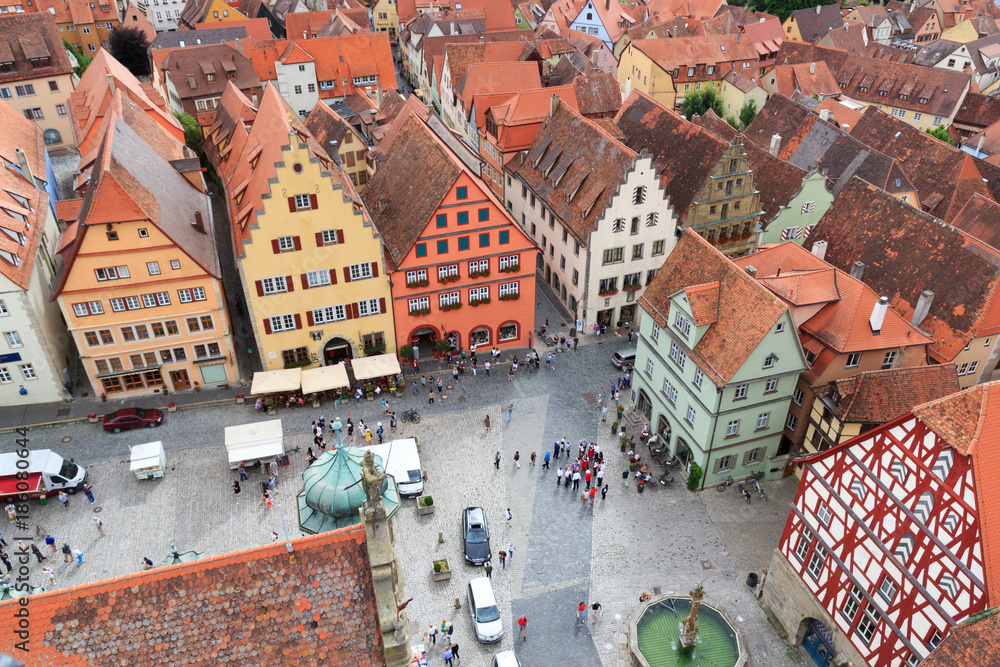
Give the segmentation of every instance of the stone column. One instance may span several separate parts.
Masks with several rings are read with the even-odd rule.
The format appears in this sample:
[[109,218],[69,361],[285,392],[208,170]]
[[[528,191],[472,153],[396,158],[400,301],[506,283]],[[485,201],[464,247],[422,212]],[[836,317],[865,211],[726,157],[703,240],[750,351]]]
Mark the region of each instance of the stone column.
[[364,507],[359,510],[365,530],[379,619],[379,626],[387,667],[405,667],[411,664],[413,657],[409,647],[408,621],[405,610],[397,613],[398,606],[403,602],[403,581],[402,569],[394,544],[394,535],[380,503],[373,510]]

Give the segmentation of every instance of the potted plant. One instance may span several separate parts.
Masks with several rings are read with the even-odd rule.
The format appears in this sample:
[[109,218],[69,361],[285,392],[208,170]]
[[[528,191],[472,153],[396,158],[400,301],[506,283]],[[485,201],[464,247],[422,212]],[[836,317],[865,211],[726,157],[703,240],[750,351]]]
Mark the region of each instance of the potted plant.
[[193,382],[194,387],[194,391],[198,394],[201,390],[200,383],[197,381]]
[[448,566],[447,558],[433,561],[433,581],[443,581],[450,580],[452,573]]
[[368,401],[374,401],[374,386],[370,383],[366,383],[364,390],[365,396]]
[[435,342],[435,352],[434,356],[437,360],[441,354],[446,354],[451,348],[451,344],[446,340],[442,339]]
[[434,511],[433,497],[428,495],[426,496],[419,496],[417,499],[417,515],[425,515],[432,514]]
[[100,398],[102,402],[106,402],[107,401],[107,397],[105,393],[103,391],[100,395]]
[[245,396],[243,393],[239,393],[238,395],[237,393],[235,400],[237,404],[244,404],[245,402]]
[[696,463],[692,462],[690,466],[690,472],[686,483],[688,490],[697,491],[699,487],[703,474],[702,468]]
[[408,345],[403,345],[400,349],[400,354],[404,362],[408,363],[412,360],[414,353],[414,349],[412,345],[406,344]]
[[90,423],[97,423],[99,420],[97,413],[91,413],[87,415],[87,421]]
[[611,431],[612,435],[613,435],[617,434],[619,425],[619,421],[614,421],[611,426]]
[[176,412],[177,408],[175,402],[168,402],[166,405],[168,412]]
[[628,440],[623,436],[621,436],[619,440],[620,446],[620,450],[624,453],[627,449],[628,444]]
[[620,405],[618,405],[616,409],[618,419],[621,420],[624,411],[624,407]]
[[312,406],[315,408],[319,408],[321,404],[320,394],[313,394],[311,398],[312,402]]
[[519,291],[514,293],[509,293],[501,296],[498,298],[502,301],[519,300],[520,296]]

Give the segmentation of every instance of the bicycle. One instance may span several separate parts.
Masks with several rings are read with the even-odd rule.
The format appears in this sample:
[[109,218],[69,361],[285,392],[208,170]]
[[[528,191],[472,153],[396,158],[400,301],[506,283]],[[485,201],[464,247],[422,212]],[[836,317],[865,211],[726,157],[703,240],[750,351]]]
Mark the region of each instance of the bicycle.
[[403,412],[400,419],[403,423],[419,423],[420,419],[420,416],[415,409],[410,409]]
[[751,504],[751,497],[749,493],[745,487],[744,482],[740,482],[738,485],[739,490],[745,500],[747,504]]
[[765,502],[767,501],[767,497],[765,493],[759,483],[755,479],[752,483],[753,487],[758,494],[761,500]]
[[763,479],[764,475],[763,471],[757,471],[749,474],[745,481],[752,483]]
[[734,480],[732,476],[729,476],[721,481],[717,486],[717,491],[721,492],[725,491],[726,487],[731,486]]

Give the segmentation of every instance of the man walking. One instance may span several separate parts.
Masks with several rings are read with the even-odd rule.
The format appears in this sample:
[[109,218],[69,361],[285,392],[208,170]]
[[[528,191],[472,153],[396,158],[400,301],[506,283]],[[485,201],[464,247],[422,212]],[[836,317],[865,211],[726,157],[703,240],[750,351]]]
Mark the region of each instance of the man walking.
[[64,563],[70,563],[71,551],[72,551],[70,545],[65,542],[61,549],[61,550],[64,555]]
[[93,494],[92,487],[88,484],[84,484],[83,489],[85,495],[90,503],[94,505],[95,501]]
[[64,508],[68,509],[68,503],[69,499],[67,494],[61,490],[58,495],[58,500],[64,504]]
[[501,454],[498,450],[495,455],[495,463],[494,461],[495,468],[499,470],[500,466],[501,456]]
[[522,633],[522,639],[526,642],[526,630],[527,620],[526,616],[522,616],[518,619],[518,623],[521,629]]
[[42,553],[33,541],[30,545],[30,549],[36,558],[38,563],[42,562],[47,559],[42,555]]
[[493,568],[491,564],[487,563],[485,567],[485,573],[487,577],[487,578],[491,579]]
[[503,571],[506,569],[506,562],[507,552],[502,549],[498,553],[498,557]]
[[47,566],[42,569],[43,574],[45,575],[49,582],[49,586],[55,586],[55,581],[54,572],[50,566]]
[[553,450],[553,454],[555,459],[558,459],[561,449],[561,444],[557,441],[554,445]]
[[239,480],[241,482],[249,480],[244,466],[242,463],[238,466]]
[[550,454],[549,452],[545,452],[543,462],[543,468],[548,469],[551,467],[549,465],[550,461]]
[[609,489],[609,485],[606,483],[602,486],[601,490],[602,496],[602,501],[605,500]]
[[573,491],[578,490],[579,488],[581,477],[579,470],[575,470],[572,477],[573,483]]
[[71,555],[76,558],[77,561],[76,566],[78,567],[82,565],[83,561],[83,552],[77,547],[72,547],[71,551]]
[[13,568],[8,555],[6,552],[0,551],[0,559],[3,563],[7,569],[7,572],[10,573]]
[[94,524],[96,528],[99,533],[102,539],[105,535],[102,522],[99,518],[95,517],[94,520]]
[[506,407],[507,413],[506,421],[509,422],[511,421],[513,406],[514,408],[513,404],[510,404]]
[[449,667],[453,667],[453,664],[452,660],[453,656],[453,652],[450,647],[444,651],[443,657],[445,664]]
[[506,548],[508,559],[512,562],[515,550],[515,549],[512,544],[513,543],[508,542]]
[[484,368],[486,372],[487,377],[491,376],[490,375],[491,364],[489,360],[487,360],[484,364]]
[[563,475],[563,470],[562,466],[559,466],[557,470],[557,486],[561,486],[561,483]]
[[436,645],[436,641],[437,629],[433,623],[429,624],[428,633],[432,646]]

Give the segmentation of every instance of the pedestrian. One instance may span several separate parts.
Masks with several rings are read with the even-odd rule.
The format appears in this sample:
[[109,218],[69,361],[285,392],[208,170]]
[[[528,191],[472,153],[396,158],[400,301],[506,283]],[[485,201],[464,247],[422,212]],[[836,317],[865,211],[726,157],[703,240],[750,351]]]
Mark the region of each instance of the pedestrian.
[[484,368],[488,377],[490,376],[490,371],[491,365],[489,360],[487,360],[484,364]]
[[578,350],[579,338],[578,336],[574,336],[573,339],[573,350],[576,351]]
[[71,550],[70,544],[66,543],[65,542],[61,549],[61,550],[64,555],[64,562],[68,563],[70,562]]
[[513,406],[514,408],[513,404],[510,404],[506,407],[507,413],[506,421],[509,422],[511,421]]
[[586,491],[585,491],[581,493],[581,504],[585,507],[587,503],[587,495],[588,495]]
[[508,542],[506,547],[507,555],[508,559],[512,562],[514,554],[516,550],[510,542]]
[[508,380],[511,381],[514,379],[514,375],[515,369],[513,365],[509,368],[508,373]]
[[515,451],[515,454],[513,458],[514,462],[514,466],[519,469],[521,466],[519,462],[520,454],[519,456],[519,451]]
[[77,562],[76,564],[78,568],[83,562],[83,552],[79,548],[74,546],[71,550],[71,555],[76,558]]
[[573,481],[573,491],[577,490],[579,487],[581,478],[581,474],[578,469],[574,471],[572,479]]
[[629,471],[627,468],[622,472],[622,475],[623,485],[627,485],[628,483]]
[[459,646],[457,643],[453,642],[450,648],[451,648],[452,653],[455,660],[460,660],[460,657],[458,652],[459,648]]
[[436,382],[437,390],[439,394],[443,391],[443,381],[439,377]]
[[484,423],[486,430],[488,431],[491,429],[490,418],[488,414],[487,414],[485,418]]
[[307,451],[307,457],[306,455],[307,462],[307,466],[311,465],[317,458],[314,453],[310,446]]
[[557,459],[559,458],[559,455],[562,448],[560,443],[557,441],[554,445],[553,452],[554,458]]
[[95,517],[94,520],[94,524],[102,539],[105,535],[102,522],[99,518]]
[[586,623],[587,606],[585,602],[581,601],[578,606],[578,621],[581,623]]
[[502,569],[505,570],[506,568],[506,562],[507,552],[502,549],[498,552],[498,556]]
[[383,436],[384,430],[381,422],[377,422],[377,430],[376,432],[379,439],[379,444],[383,444]]
[[276,490],[276,486],[275,479],[274,475],[271,475],[268,480],[267,487],[268,485],[268,491],[273,494]]
[[487,563],[485,567],[485,573],[487,577],[491,579],[493,568],[491,564]]
[[601,463],[596,466],[596,485],[600,487],[603,483],[604,471],[604,465],[605,464]]
[[449,648],[444,651],[443,656],[445,664],[449,667],[453,667],[453,661],[452,663],[453,654],[452,650]]
[[506,524],[508,528],[511,526],[512,518],[512,513],[509,507],[507,509],[505,514]]
[[561,483],[563,475],[563,467],[560,465],[557,470],[557,486],[561,486]]
[[471,360],[472,369],[473,377],[477,376],[477,369],[478,365],[477,360],[474,355]]
[[152,561],[148,557],[144,557],[143,560],[143,569],[147,570],[152,569],[154,565]]
[[0,533],[0,547],[5,547],[7,546],[7,542],[4,539],[2,535],[2,533]]
[[433,624],[429,624],[428,633],[432,646],[436,645],[437,628]]
[[458,377],[459,371],[457,363],[453,370],[452,369],[453,382],[457,383],[458,381]]
[[273,477],[277,479],[278,471],[278,461],[277,457],[269,463],[270,472]]
[[42,555],[42,553],[36,544],[33,541],[30,545],[30,549],[35,556],[38,563],[42,562],[47,559]]
[[526,616],[522,616],[518,619],[518,623],[521,629],[522,633],[522,639],[526,642],[526,630],[527,620]]
[[634,330],[630,329],[627,336],[628,343],[631,343],[632,341],[633,335],[633,331]]
[[88,500],[91,504],[95,504],[95,500],[93,494],[92,487],[88,484],[83,484],[83,490]]
[[428,405],[432,405],[435,403],[433,390],[431,390],[428,394]]
[[500,465],[501,455],[499,451],[497,451],[495,455],[495,464],[494,462],[495,468],[499,470]]
[[57,549],[55,545],[55,540],[51,535],[47,535],[45,539],[45,544],[53,553],[57,553]]
[[362,392],[360,388],[361,387],[357,388],[355,392],[355,396],[357,404],[360,404],[360,399],[362,395]]
[[64,504],[64,508],[68,509],[69,504],[69,500],[68,496],[65,492],[61,491],[58,494],[58,500]]
[[6,552],[0,550],[0,561],[2,561],[6,567],[9,574],[13,569],[12,565],[10,561],[9,557]]
[[597,487],[595,486],[594,488],[590,489],[589,493],[590,499],[590,506],[592,507],[594,504],[597,491]]
[[54,572],[50,566],[47,566],[42,569],[42,573],[45,575],[48,580],[50,585],[55,586],[55,581]]
[[240,482],[237,479],[233,484],[233,490],[235,499],[239,499],[241,492]]
[[590,607],[591,611],[591,620],[593,624],[596,624],[599,619],[603,614],[603,609],[601,604],[595,601]]
[[543,468],[548,469],[551,467],[549,465],[550,461],[550,454],[549,452],[545,452],[543,462]]
[[536,463],[536,452],[534,451],[533,450],[530,456],[530,465],[535,467]]
[[[246,481],[248,478],[245,468],[242,462],[238,465],[239,481]],[[311,447],[310,450],[311,453]]]
[[602,501],[605,500],[609,489],[609,486],[606,482],[601,488],[602,497]]
[[607,416],[608,408],[606,405],[602,407],[602,423],[606,423],[607,420]]
[[396,432],[397,426],[397,417],[395,411],[390,414],[390,427],[392,432]]
[[585,474],[586,490],[590,490],[592,478],[592,471],[588,469]]
[[271,541],[273,542],[277,542],[279,538],[279,536],[277,532],[276,531],[272,531],[271,536]]
[[426,376],[421,376],[421,386],[425,388],[427,387],[427,376],[425,375]]

